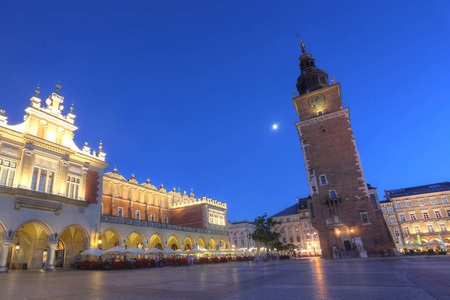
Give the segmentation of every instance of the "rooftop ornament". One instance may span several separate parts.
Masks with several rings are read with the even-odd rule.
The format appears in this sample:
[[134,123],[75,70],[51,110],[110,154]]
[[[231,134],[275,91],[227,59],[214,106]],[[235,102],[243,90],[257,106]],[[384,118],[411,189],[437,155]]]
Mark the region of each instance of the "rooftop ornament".
[[74,105],[73,102],[70,108],[70,112],[73,113],[74,109]]
[[60,95],[59,94],[59,90],[61,89],[60,80],[58,80],[58,82],[56,86],[55,85],[56,89],[56,94]]
[[305,51],[305,45],[302,41],[302,40],[299,35],[298,33],[297,35],[295,36],[299,38],[300,45],[299,47],[302,51],[302,53],[305,53],[306,49]]
[[38,96],[40,92],[39,88],[39,84],[38,84],[36,89],[35,92],[35,97],[39,97]]

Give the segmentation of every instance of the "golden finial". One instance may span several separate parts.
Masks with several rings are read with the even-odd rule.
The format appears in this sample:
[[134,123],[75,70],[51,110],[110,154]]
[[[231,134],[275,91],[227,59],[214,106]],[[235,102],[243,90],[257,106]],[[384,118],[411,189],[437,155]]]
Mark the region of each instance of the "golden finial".
[[147,183],[150,183],[150,178],[148,176],[147,180]]
[[4,115],[5,114],[5,110],[4,109],[0,109],[0,115]]
[[35,91],[35,97],[39,97],[38,96],[40,92],[39,87],[39,83]]
[[58,82],[56,86],[55,85],[56,89],[56,94],[59,94],[59,90],[61,89],[60,80],[58,80]]
[[102,152],[103,146],[102,145],[102,141],[101,139],[99,146],[99,152]]
[[70,108],[71,113],[73,113],[74,109],[74,105],[73,102]]
[[302,40],[297,32],[296,38],[297,36],[299,39],[300,45],[299,47],[302,51],[302,53],[305,53],[305,45],[302,41]]
[[88,146],[88,142],[85,142],[85,147],[87,147]]
[[332,80],[333,84],[337,83],[336,82],[336,80],[334,76],[333,75]]
[[115,164],[113,171],[115,173],[117,173],[117,169],[118,170]]
[[294,97],[298,96],[297,95],[297,91],[295,89],[293,93]]

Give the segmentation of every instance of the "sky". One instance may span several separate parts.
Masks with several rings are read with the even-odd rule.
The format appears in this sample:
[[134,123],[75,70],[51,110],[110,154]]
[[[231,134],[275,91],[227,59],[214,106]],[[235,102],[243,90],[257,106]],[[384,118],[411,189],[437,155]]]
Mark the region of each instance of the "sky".
[[54,91],[56,83],[61,80],[60,94],[65,97],[65,111],[74,103],[75,124],[80,128],[75,132],[75,141],[80,148],[87,142],[94,149],[102,139],[110,172],[116,164],[119,173],[129,179],[133,172],[140,183],[149,178],[154,185],[189,192],[192,186],[197,197],[207,196],[227,203],[229,220],[251,220],[265,212],[272,215],[296,203],[297,197],[307,197],[309,193],[298,134],[294,124],[298,119],[292,100],[299,69],[300,44],[295,36],[298,32],[319,66],[341,84],[343,106],[350,108],[351,121],[367,182],[376,187],[381,200],[385,190],[449,181],[450,117],[450,22],[448,1],[245,1],[74,1],[70,3],[42,1],[8,1],[0,11],[0,108],[5,109],[9,124],[20,124],[38,83],[41,91],[40,98],[44,100]]

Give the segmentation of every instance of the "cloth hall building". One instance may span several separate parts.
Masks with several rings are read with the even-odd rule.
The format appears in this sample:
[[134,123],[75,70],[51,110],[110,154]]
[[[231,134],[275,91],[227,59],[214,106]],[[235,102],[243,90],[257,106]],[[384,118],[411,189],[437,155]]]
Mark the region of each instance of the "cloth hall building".
[[140,184],[133,174],[128,180],[117,172],[117,167],[113,172],[103,173],[108,165],[101,141],[97,150],[91,149],[87,143],[80,149],[74,142],[75,117],[72,106],[69,113],[63,114],[63,97],[59,94],[60,85],[42,104],[38,89],[26,111],[23,124],[9,125],[4,109],[0,113],[0,272],[5,272],[9,269],[45,269],[52,270],[56,267],[70,267],[82,251],[91,247],[99,247],[105,250],[118,245],[123,247],[189,249],[197,248],[218,249],[229,248],[228,235],[226,229],[227,207],[225,203],[204,197],[197,199],[192,191],[189,196],[173,190],[168,192],[162,185],[157,189],[149,180]]

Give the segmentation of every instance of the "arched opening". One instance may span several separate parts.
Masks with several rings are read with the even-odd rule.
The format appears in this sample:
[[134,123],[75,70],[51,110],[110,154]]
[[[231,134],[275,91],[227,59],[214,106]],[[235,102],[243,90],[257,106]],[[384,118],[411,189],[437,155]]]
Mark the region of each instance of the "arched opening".
[[167,243],[167,247],[173,249],[171,250],[176,250],[180,248],[180,243],[181,245],[180,239],[177,235],[174,235],[170,236]]
[[228,243],[225,239],[221,239],[219,243],[219,250],[222,250],[229,249],[229,247]]
[[187,236],[183,242],[183,250],[192,250],[194,248],[195,240],[194,241],[193,237],[189,236],[188,237]]
[[133,247],[140,248],[138,249],[143,249],[144,238],[143,234],[139,231],[135,231],[131,233],[127,237],[125,245],[127,249]]
[[10,269],[42,269],[47,262],[47,242],[52,233],[47,224],[37,220],[26,223],[22,225],[16,230],[12,240],[13,244],[9,252],[8,265]]
[[206,241],[204,237],[200,237],[197,242],[197,247],[198,247],[202,249],[206,249]]
[[149,246],[148,244],[149,249],[155,248],[156,247],[158,249],[163,250],[164,238],[158,233],[156,233],[152,235],[149,240]]
[[102,233],[101,238],[102,243],[98,247],[105,251],[114,247],[120,245],[121,237],[120,233],[114,229],[107,229]]
[[211,250],[215,250],[217,247],[217,240],[215,238],[211,238],[213,239],[210,239],[209,244],[209,248],[207,249]]
[[55,251],[55,255],[56,259],[55,263],[55,267],[70,267],[74,264],[77,259],[81,259],[80,253],[88,247],[89,243],[89,236],[86,230],[82,226],[75,224],[77,225],[71,225],[66,228],[61,232],[56,250]]

